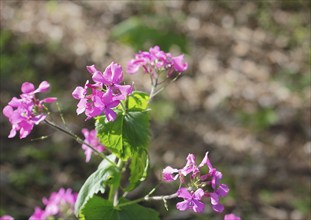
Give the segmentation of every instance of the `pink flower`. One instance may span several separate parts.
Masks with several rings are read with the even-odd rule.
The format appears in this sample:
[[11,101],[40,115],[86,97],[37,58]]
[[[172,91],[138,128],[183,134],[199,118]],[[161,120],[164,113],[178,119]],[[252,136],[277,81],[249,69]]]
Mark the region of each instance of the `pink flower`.
[[49,88],[50,85],[49,84],[47,81],[42,81],[44,82],[41,82],[38,88],[38,89],[35,90],[35,88],[33,84],[28,82],[23,83],[21,89],[23,93],[22,96],[28,96],[33,97],[34,95],[35,94],[41,92],[47,92]]
[[213,167],[208,157],[208,153],[206,153],[199,167],[203,167],[206,164],[209,170],[209,173],[200,177],[201,181],[206,181],[207,179],[211,179],[210,183],[213,190],[213,192],[209,194],[213,210],[216,212],[221,212],[225,209],[224,208],[222,204],[220,204],[219,197],[224,197],[228,194],[229,190],[228,186],[224,184],[220,184],[220,180],[222,179],[222,173],[218,171],[214,168]]
[[40,219],[44,220],[46,218],[45,215],[45,211],[38,207],[37,208],[36,206],[35,211],[29,219],[30,220],[36,220]]
[[99,71],[94,72],[92,79],[96,82],[102,83],[108,86],[121,83],[121,82],[123,78],[123,74],[122,67],[118,64],[113,62],[105,69],[104,73],[102,73]]
[[232,214],[228,214],[224,216],[224,220],[241,220],[241,218],[240,217],[235,215],[236,214],[230,213]]
[[123,74],[122,67],[118,64],[113,62],[105,69],[104,73],[99,72],[101,71],[96,71],[93,75],[92,80],[93,78],[94,82],[101,83],[108,87],[112,89],[113,93],[114,93],[113,100],[124,100],[128,95],[132,93],[132,86],[130,85],[120,85],[120,84],[123,79]]
[[46,118],[45,109],[45,103],[49,103],[54,102],[57,100],[55,97],[51,97],[40,100],[35,97],[35,94],[41,92],[46,92],[49,87],[49,82],[43,81],[39,86],[37,90],[32,83],[27,82],[23,83],[21,88],[22,94],[20,95],[20,99],[13,97],[11,101],[8,104],[3,110],[3,114],[7,117],[12,125],[12,128],[8,137],[11,138],[15,136],[18,130],[20,133],[20,139],[24,138],[29,135],[34,126],[38,124]]
[[212,209],[216,212],[220,213],[223,212],[224,208],[224,206],[220,203],[219,199],[219,195],[216,193],[210,193],[210,202],[211,200]]
[[169,77],[174,71],[178,73],[184,72],[188,67],[188,65],[184,60],[184,55],[180,55],[176,57],[172,57],[171,53],[166,53],[162,51],[161,51],[159,46],[155,46],[151,48],[150,47],[149,52],[145,51],[141,51],[140,50],[138,54],[135,54],[135,58],[130,60],[128,63],[127,67],[127,71],[130,75],[135,73],[141,68],[143,69],[145,73],[153,75],[165,71],[167,76]]
[[87,69],[89,73],[93,74],[92,75],[96,72],[98,71],[95,66],[94,64],[90,66],[86,66]]
[[177,72],[183,72],[188,68],[188,64],[184,61],[184,55],[180,55],[176,57],[174,57],[172,58],[172,62],[174,70]]
[[[106,149],[105,148],[102,144],[101,145],[98,139],[96,134],[96,130],[93,130],[89,131],[89,130],[85,128],[81,130],[85,138],[84,142],[85,142],[93,147],[100,152],[102,152]],[[90,161],[93,150],[89,147],[87,145],[83,144],[82,147],[86,156],[86,162],[88,162]]]
[[[101,91],[99,87],[98,89],[96,84],[91,84],[87,81],[84,87],[85,88],[83,88],[79,86],[73,91],[72,96],[76,99],[80,99],[80,100],[77,106],[78,107],[76,111],[78,115],[84,112],[85,112],[86,116],[87,116],[86,120],[97,116],[104,112],[107,117],[108,122],[109,121],[113,121],[116,117],[116,113],[110,109],[115,107],[119,104],[119,100],[114,100],[113,97],[112,91],[113,90],[109,89],[105,92]],[[88,95],[87,93],[88,91],[92,92]]]
[[5,216],[1,216],[0,219],[1,220],[14,220],[14,218],[13,217],[8,215],[3,215]]
[[177,169],[175,169],[169,166],[168,166],[163,170],[162,175],[162,177],[163,181],[167,182],[171,182],[177,179],[178,178],[178,174],[179,170]]
[[123,78],[123,73],[122,69],[120,65],[112,62],[106,69],[103,73],[95,68],[95,65],[87,66],[87,70],[92,74],[92,78],[95,83],[93,84],[89,83],[89,81],[86,82],[84,88],[79,86],[73,91],[72,96],[76,99],[80,100],[77,106],[77,114],[85,113],[87,117],[86,120],[95,117],[104,113],[106,116],[108,121],[114,121],[116,118],[116,113],[112,109],[119,105],[121,100],[127,99],[125,98],[132,93],[133,87],[132,85],[120,85]]
[[178,210],[183,211],[190,209],[192,209],[194,212],[199,213],[204,211],[204,203],[203,203],[200,201],[204,195],[204,191],[200,188],[198,189],[192,194],[185,188],[180,188],[177,192],[178,197],[184,199],[184,201],[177,203],[176,206]]
[[52,192],[49,198],[43,198],[43,203],[46,207],[43,210],[37,207],[36,206],[35,211],[33,214],[29,219],[30,220],[39,220],[37,219],[44,220],[48,219],[51,217],[56,216],[61,216],[66,219],[67,218],[73,217],[74,211],[74,207],[77,197],[77,193],[73,193],[71,189],[70,188],[66,190],[62,188],[57,192]]
[[183,176],[187,176],[190,173],[192,173],[192,176],[197,175],[195,174],[199,173],[199,169],[196,164],[196,159],[194,155],[193,154],[189,154],[187,157],[187,162],[184,168],[183,167],[180,171]]
[[[226,185],[219,182],[222,178],[222,173],[216,170],[212,165],[208,157],[208,152],[207,152],[201,163],[197,167],[195,155],[191,154],[187,155],[187,162],[185,166],[181,169],[176,169],[169,166],[164,169],[162,173],[162,177],[163,181],[168,182],[174,181],[179,177],[180,181],[180,185],[185,185],[189,188],[193,190],[197,190],[199,189],[203,191],[203,196],[210,199],[211,204],[212,208],[215,212],[221,212],[224,210],[224,206],[220,202],[220,198],[226,196],[229,191],[229,187]],[[202,171],[202,168],[206,165],[208,169],[208,173]],[[181,205],[186,203],[181,203],[183,204],[179,204],[180,211],[182,207]],[[186,191],[183,188],[182,192]],[[185,193],[180,195],[186,195]],[[189,175],[189,178],[186,177]]]
[[[99,109],[105,114],[108,121],[114,121],[116,118],[116,113],[111,109],[118,106],[120,102],[119,100],[114,100],[113,97],[113,93],[111,89],[109,87],[106,92],[102,95],[96,95],[93,100],[95,108]],[[100,91],[96,91],[99,92],[100,94]]]

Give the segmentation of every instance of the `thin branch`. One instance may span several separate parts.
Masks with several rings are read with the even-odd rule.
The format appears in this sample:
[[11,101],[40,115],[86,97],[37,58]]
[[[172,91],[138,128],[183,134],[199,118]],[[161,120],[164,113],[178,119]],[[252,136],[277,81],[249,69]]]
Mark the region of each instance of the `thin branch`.
[[155,78],[155,82],[154,83],[152,79],[152,86],[151,91],[149,95],[149,102],[147,103],[150,103],[154,96],[155,96],[165,89],[170,83],[174,82],[178,79],[181,74],[182,73],[178,73],[178,75],[170,81],[169,81],[159,89],[156,91],[157,86],[166,81],[166,80],[163,81],[159,83],[158,80],[158,78]]
[[164,201],[170,199],[176,198],[178,196],[177,193],[176,193],[169,195],[155,196],[151,197],[147,195],[144,197],[138,199],[123,203],[119,204],[117,207],[127,206],[129,205],[143,201],[148,201],[153,200],[157,201],[158,200],[162,200]]
[[154,200],[166,200],[176,198],[178,196],[177,193],[173,193],[175,194],[161,196],[145,197],[144,198],[145,201]]
[[58,111],[60,115],[60,117],[66,129],[69,130],[66,123],[65,119],[64,119],[60,104],[57,102],[56,103],[56,104]]
[[56,130],[60,131],[68,135],[78,142],[79,144],[83,144],[89,147],[90,148],[98,155],[102,158],[105,159],[114,166],[117,167],[117,165],[112,161],[104,154],[100,152],[90,145],[82,140],[81,138],[69,130],[67,130],[61,127],[46,119],[43,121],[48,125],[55,129]]
[[156,89],[158,85],[158,79],[157,77],[153,79],[151,75],[150,78],[151,76],[151,81],[152,87],[149,95],[149,99],[148,104],[149,104],[154,96],[154,94],[156,91]]

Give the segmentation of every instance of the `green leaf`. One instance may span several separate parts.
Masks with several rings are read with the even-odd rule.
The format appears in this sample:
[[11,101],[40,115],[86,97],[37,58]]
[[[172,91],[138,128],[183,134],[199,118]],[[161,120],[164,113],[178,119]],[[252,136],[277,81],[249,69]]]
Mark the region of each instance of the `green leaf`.
[[159,45],[163,51],[167,51],[174,45],[178,46],[183,53],[187,52],[187,46],[188,42],[186,36],[182,33],[175,30],[176,24],[172,19],[161,16],[154,16],[148,13],[148,16],[141,17],[137,17],[133,16],[126,20],[125,20],[114,26],[111,33],[113,38],[118,40],[133,47],[136,51],[141,50],[148,49],[147,46],[152,45]]
[[149,160],[148,153],[144,150],[138,153],[135,153],[133,157],[131,158],[130,171],[131,172],[129,180],[129,185],[126,190],[126,191],[130,191],[136,188],[137,185],[142,181],[144,181],[147,176],[147,172],[149,167]]
[[[115,185],[119,184],[120,180],[120,173],[118,169],[110,163],[104,160],[105,161],[102,161],[98,168],[94,173],[90,175],[81,188],[79,192],[77,200],[75,204],[75,213],[77,216],[88,201],[90,199],[97,193],[99,192],[104,193],[106,185]],[[107,157],[111,160],[114,161],[116,157],[112,154]]]
[[105,116],[97,117],[96,122],[96,128],[99,140],[107,148],[116,155],[123,160],[126,160],[133,156],[136,153],[140,152],[148,147],[150,134],[149,127],[150,127],[149,118],[149,114],[147,110],[146,110],[148,103],[149,98],[147,94],[140,92],[135,92],[127,99],[127,110],[125,113],[120,111],[121,110],[116,110],[117,114],[116,120],[111,122],[107,122]]
[[128,99],[127,104],[127,109],[129,109],[131,111],[141,111],[146,110],[148,105],[149,99],[149,95],[143,92],[139,91],[134,91]]
[[146,178],[149,165],[149,160],[147,150],[150,135],[149,126],[150,128],[148,106],[149,97],[146,93],[140,92],[135,92],[125,101],[127,112],[121,112],[121,109],[116,109],[117,117],[115,121],[111,122],[107,122],[105,116],[96,117],[96,128],[99,140],[105,145],[105,147],[115,154],[121,159],[125,161],[131,158],[129,184],[126,190],[129,191],[133,190],[138,184]]
[[[103,159],[100,164],[99,164],[97,169],[104,169],[111,166],[113,165],[108,161],[109,160]],[[116,158],[116,155],[112,154],[111,154],[108,156],[107,157],[110,161],[115,162]]]
[[[92,197],[88,202],[82,210],[80,215],[80,219],[93,220],[146,220],[144,219],[153,220],[159,220],[159,213],[152,209],[141,206],[137,204],[133,204],[117,208],[113,206],[112,202],[108,201],[96,196]],[[121,203],[126,201],[124,199]]]
[[139,152],[143,149],[147,149],[149,142],[150,133],[149,128],[150,125],[149,120],[149,116],[148,112],[144,111],[146,112],[129,112],[124,116],[123,129],[123,135],[124,139],[123,143],[126,148],[130,148],[132,153],[131,156],[134,155],[135,152]]

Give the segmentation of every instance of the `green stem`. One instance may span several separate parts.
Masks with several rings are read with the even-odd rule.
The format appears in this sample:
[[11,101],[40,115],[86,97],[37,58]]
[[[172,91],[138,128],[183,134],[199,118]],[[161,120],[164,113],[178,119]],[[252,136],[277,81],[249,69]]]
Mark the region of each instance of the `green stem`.
[[158,200],[162,200],[164,201],[170,199],[176,198],[178,196],[177,193],[173,193],[175,194],[168,195],[156,196],[150,197],[147,195],[144,197],[137,199],[127,202],[120,204],[117,206],[119,208],[123,206],[126,206],[136,203],[143,201]]
[[124,102],[120,102],[120,104],[122,108],[124,113],[126,113],[127,109],[123,103]]
[[[117,184],[115,184],[111,185],[108,197],[109,201],[112,201],[114,206],[117,206],[118,204],[118,189],[119,191],[118,186],[121,184],[119,183]],[[119,159],[117,166],[120,171],[122,170],[124,163],[122,160],[123,159]]]
[[158,74],[154,74],[153,77],[150,73],[151,87],[152,85],[151,90],[149,95],[149,99],[148,104],[149,104],[154,96],[154,94],[156,91],[156,89],[158,85]]
[[153,98],[154,97],[166,88],[171,82],[175,82],[179,77],[181,74],[180,72],[177,76],[170,81],[168,82],[159,89],[157,91],[156,89],[159,85],[165,82],[166,82],[167,79],[161,82],[158,82],[158,78],[156,77],[153,79],[151,76],[151,82],[152,86],[151,91],[149,95],[149,102],[147,103],[150,103]]
[[81,144],[83,144],[89,147],[90,148],[98,155],[102,158],[106,160],[111,164],[116,167],[117,165],[104,154],[100,152],[90,145],[82,140],[80,137],[70,131],[63,128],[46,119],[45,118],[44,122],[51,127],[58,131],[60,131],[68,135],[74,139],[76,141]]
[[113,202],[114,201],[114,197],[116,189],[117,188],[113,185],[111,185],[110,188],[108,198],[109,201]]

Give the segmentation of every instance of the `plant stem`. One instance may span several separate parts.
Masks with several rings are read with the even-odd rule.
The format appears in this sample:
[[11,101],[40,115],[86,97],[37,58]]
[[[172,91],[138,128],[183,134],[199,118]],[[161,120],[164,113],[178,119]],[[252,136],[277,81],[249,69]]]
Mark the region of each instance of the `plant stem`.
[[158,85],[158,77],[152,78],[152,76],[150,76],[151,78],[151,83],[152,87],[149,95],[149,100],[148,102],[149,104],[154,96],[155,91],[156,93],[156,89]]
[[100,152],[90,145],[82,140],[81,138],[72,132],[61,127],[50,121],[46,119],[43,121],[48,125],[56,130],[64,133],[68,135],[78,142],[78,143],[83,144],[89,147],[90,148],[98,155],[102,158],[105,159],[114,166],[116,167],[117,165],[112,161],[104,154]]
[[143,201],[158,200],[163,200],[172,199],[177,197],[177,193],[176,193],[169,195],[155,196],[151,197],[147,195],[144,197],[138,199],[123,203],[118,205],[118,207],[126,206],[136,203]]
[[154,96],[155,96],[165,89],[170,83],[176,81],[179,77],[181,74],[180,72],[177,76],[170,81],[168,82],[159,89],[156,91],[157,86],[165,82],[166,82],[167,79],[163,80],[162,82],[158,82],[158,78],[157,77],[153,79],[151,76],[151,82],[152,86],[151,91],[149,95],[149,102],[147,103],[150,103]]
[[121,101],[120,104],[123,110],[123,112],[124,114],[127,110],[127,108]]
[[[117,186],[116,184],[111,185],[109,193],[108,200],[113,202],[113,206],[117,206],[118,204],[118,189],[119,191],[118,187],[120,184],[119,182]],[[117,165],[117,166],[120,171],[122,170],[124,163],[120,158]]]

